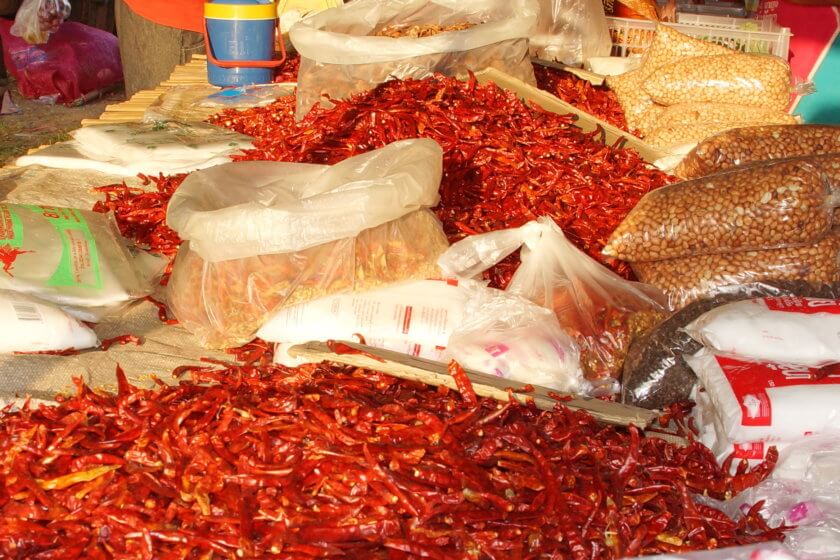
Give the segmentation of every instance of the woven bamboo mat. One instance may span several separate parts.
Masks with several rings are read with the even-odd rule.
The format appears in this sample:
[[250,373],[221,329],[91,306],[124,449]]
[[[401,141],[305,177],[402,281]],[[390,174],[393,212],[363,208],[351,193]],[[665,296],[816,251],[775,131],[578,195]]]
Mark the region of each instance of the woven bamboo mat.
[[98,119],[86,119],[81,121],[81,127],[99,124],[129,122],[141,122],[147,108],[151,105],[163,94],[168,90],[175,87],[192,85],[207,86],[207,63],[205,55],[194,55],[189,63],[177,66],[168,79],[162,82],[154,90],[143,90],[138,92],[125,102],[109,105]]

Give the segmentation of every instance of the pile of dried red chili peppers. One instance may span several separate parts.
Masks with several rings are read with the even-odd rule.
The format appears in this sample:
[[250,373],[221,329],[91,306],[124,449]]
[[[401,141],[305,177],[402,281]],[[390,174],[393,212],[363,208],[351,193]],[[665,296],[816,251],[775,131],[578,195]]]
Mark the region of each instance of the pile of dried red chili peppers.
[[771,470],[773,461],[731,477],[718,467],[712,454],[698,443],[680,449],[661,440],[643,438],[635,427],[628,430],[598,426],[590,415],[558,406],[553,412],[476,397],[465,375],[459,393],[400,380],[372,371],[321,364],[294,370],[248,366],[181,367],[177,375],[191,374],[193,381],[149,390],[131,386],[119,370],[117,395],[95,392],[78,381],[76,396],[59,399],[58,406],[2,412],[0,423],[0,556],[17,559],[329,558],[532,559],[540,558],[603,559],[657,552],[712,548],[782,538],[784,528],[769,528],[759,515],[760,503],[738,522],[692,500],[692,492],[724,497],[761,481]]
[[[284,98],[269,106],[241,111],[228,111],[213,118],[212,122],[255,137],[255,148],[237,159],[286,161],[331,164],[402,139],[426,137],[436,140],[444,149],[444,176],[440,187],[441,201],[436,211],[453,241],[466,235],[519,226],[541,215],[551,216],[574,243],[623,274],[630,274],[625,263],[608,262],[599,254],[609,235],[645,193],[670,181],[667,175],[648,166],[634,150],[604,146],[596,140],[595,133],[583,133],[568,115],[558,115],[524,104],[516,95],[492,84],[478,85],[474,79],[465,82],[439,75],[423,80],[390,81],[348,100],[336,101],[334,108],[315,107],[299,124],[293,120],[294,98]],[[493,283],[502,288],[516,263],[498,269]]]
[[571,105],[623,130],[628,131],[626,119],[623,111],[614,92],[605,86],[596,86],[570,73],[536,64],[533,64],[538,87],[553,94]]

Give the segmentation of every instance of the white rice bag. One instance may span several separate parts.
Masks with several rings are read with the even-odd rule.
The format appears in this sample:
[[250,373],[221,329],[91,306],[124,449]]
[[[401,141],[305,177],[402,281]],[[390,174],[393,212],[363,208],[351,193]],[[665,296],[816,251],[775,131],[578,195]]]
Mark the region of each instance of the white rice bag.
[[766,297],[730,303],[709,311],[687,326],[685,330],[691,337],[707,347],[719,353],[730,354],[750,359],[794,363],[814,367],[840,362],[840,300],[791,297]]
[[110,215],[68,208],[0,203],[0,288],[29,294],[58,305],[82,320],[96,321],[109,309],[145,295],[134,268],[132,261]]
[[280,310],[257,332],[257,336],[267,341],[281,343],[275,353],[275,362],[292,367],[300,363],[283,351],[287,346],[312,341],[339,340],[355,340],[356,333],[362,335],[368,345],[433,360],[441,360],[450,335],[463,322],[465,306],[470,294],[464,285],[474,284],[470,281],[444,280],[418,280],[367,292],[338,294]]
[[0,338],[0,353],[56,351],[74,348],[79,350],[98,346],[98,338],[92,330],[61,310],[26,295],[7,291],[0,291],[0,327],[4,335]]
[[684,356],[708,395],[722,427],[720,435],[732,442],[772,442],[795,441],[811,433],[840,432],[840,371],[824,371],[797,365],[752,361],[719,355],[705,349],[692,356]]

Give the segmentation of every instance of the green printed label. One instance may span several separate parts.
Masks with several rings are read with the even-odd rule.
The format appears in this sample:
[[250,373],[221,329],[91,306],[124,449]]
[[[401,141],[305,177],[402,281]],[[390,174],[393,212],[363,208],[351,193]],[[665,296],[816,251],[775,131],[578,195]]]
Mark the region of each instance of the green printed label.
[[97,246],[88,224],[81,212],[74,209],[27,205],[26,209],[43,218],[54,227],[62,242],[62,252],[60,261],[55,271],[47,283],[48,286],[63,287],[81,287],[97,289],[102,289],[102,281]]
[[15,212],[12,206],[5,204],[0,204],[0,245],[4,245],[16,248],[22,247],[23,241],[23,228],[20,218]]

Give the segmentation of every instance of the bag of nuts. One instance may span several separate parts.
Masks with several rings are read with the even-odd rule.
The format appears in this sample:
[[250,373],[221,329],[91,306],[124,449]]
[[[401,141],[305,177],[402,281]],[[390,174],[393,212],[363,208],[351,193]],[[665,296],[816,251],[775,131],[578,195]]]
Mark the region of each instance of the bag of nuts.
[[738,124],[709,122],[704,124],[681,124],[661,125],[657,122],[657,127],[645,137],[645,141],[651,145],[667,150],[688,144],[695,144],[710,136],[737,126]]
[[713,296],[723,286],[782,280],[800,280],[815,284],[840,282],[840,270],[837,265],[840,252],[840,229],[833,229],[830,234],[815,244],[799,247],[758,251],[749,251],[710,255],[703,255],[652,262],[633,262],[633,270],[642,282],[656,286],[668,294],[670,307],[679,309],[701,298]]
[[726,131],[705,140],[689,153],[676,169],[676,175],[685,179],[697,178],[742,165],[759,161],[804,156],[840,153],[840,126],[808,124],[810,125],[778,125],[745,127]]
[[603,251],[604,255],[632,262],[653,261],[738,251],[763,250],[806,245],[818,241],[830,231],[833,225],[833,209],[840,204],[840,155],[778,161],[731,170],[707,177],[666,186],[646,194],[613,233]]
[[644,89],[654,102],[664,105],[695,102],[716,102],[758,106],[785,112],[790,103],[792,90],[790,66],[781,58],[769,55],[743,54],[729,54],[686,58],[660,67],[644,81]]
[[642,137],[652,129],[652,124],[655,120],[661,107],[654,104],[650,97],[644,90],[642,86],[644,81],[640,68],[626,73],[606,78],[606,84],[615,94],[625,116],[629,131]]
[[664,24],[658,24],[652,41],[644,57],[640,70],[641,76],[646,79],[656,72],[660,67],[688,57],[735,54],[735,51],[723,46],[686,35]]
[[662,110],[657,121],[657,128],[670,126],[681,125],[727,124],[737,126],[789,124],[797,124],[797,118],[783,111],[778,111],[762,107],[725,103],[703,103],[689,103],[673,105]]

